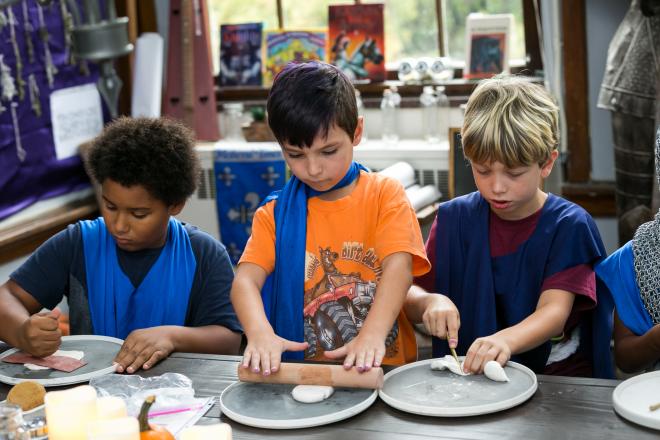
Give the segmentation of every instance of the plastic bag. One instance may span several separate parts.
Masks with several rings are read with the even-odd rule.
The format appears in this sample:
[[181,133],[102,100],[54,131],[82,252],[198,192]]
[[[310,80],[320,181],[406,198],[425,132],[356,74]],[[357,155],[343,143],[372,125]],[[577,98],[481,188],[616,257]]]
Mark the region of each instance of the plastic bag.
[[183,408],[194,403],[194,391],[191,379],[184,375],[176,373],[166,373],[160,376],[144,378],[134,375],[111,374],[91,379],[89,384],[96,389],[99,397],[108,396],[114,396],[122,398],[127,406],[127,411],[130,416],[138,416],[141,406],[147,396],[156,395],[156,400],[149,413],[150,415],[167,411],[175,411],[179,408]]

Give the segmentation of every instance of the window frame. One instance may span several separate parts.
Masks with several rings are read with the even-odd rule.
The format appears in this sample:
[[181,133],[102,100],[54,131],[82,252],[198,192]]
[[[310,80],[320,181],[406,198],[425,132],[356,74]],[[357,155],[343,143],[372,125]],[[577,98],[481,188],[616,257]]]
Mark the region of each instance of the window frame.
[[[525,64],[521,66],[512,66],[511,71],[515,73],[523,73],[534,76],[543,69],[537,24],[537,6],[535,0],[522,0],[525,42]],[[355,87],[360,91],[368,108],[377,104],[372,101],[380,98],[384,89],[393,85],[398,87],[406,106],[405,97],[412,97],[417,98],[421,92],[422,85],[405,85],[397,79],[397,71],[390,69],[387,73],[387,80],[382,83],[359,84]],[[218,75],[216,78],[216,101],[221,111],[223,102],[242,101],[248,104],[257,104],[266,99],[269,90],[268,86],[242,86],[220,87]],[[443,84],[452,104],[457,105],[466,101],[479,80],[468,80],[462,79],[462,68],[456,68],[454,72],[454,79]],[[442,26],[443,16],[442,0],[435,0],[436,22],[439,30]],[[279,27],[284,28],[282,0],[276,0]],[[438,32],[438,41],[439,55],[444,56],[444,32]],[[407,104],[415,107],[417,103],[416,99]],[[355,4],[360,4],[361,0],[355,0]]]

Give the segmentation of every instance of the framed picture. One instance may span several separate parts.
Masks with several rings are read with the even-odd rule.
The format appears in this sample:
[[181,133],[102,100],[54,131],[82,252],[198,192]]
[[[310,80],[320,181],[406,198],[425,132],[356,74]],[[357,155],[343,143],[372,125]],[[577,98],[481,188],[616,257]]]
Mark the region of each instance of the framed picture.
[[492,15],[473,13],[468,16],[466,22],[466,61],[464,71],[464,77],[469,79],[482,78],[488,78],[500,73],[509,71],[509,65],[508,60],[510,40],[513,24],[513,14],[500,14]]
[[455,197],[467,194],[477,190],[469,161],[464,157],[462,148],[460,127],[449,127],[449,180],[448,184],[449,190],[449,198],[451,199]]

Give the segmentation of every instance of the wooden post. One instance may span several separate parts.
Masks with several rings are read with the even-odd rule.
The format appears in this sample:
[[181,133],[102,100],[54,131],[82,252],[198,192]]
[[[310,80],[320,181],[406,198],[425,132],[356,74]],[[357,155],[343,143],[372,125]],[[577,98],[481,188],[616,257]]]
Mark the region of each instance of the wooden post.
[[567,129],[566,135],[568,155],[566,166],[566,180],[571,183],[588,182],[590,178],[591,165],[590,160],[589,111],[586,41],[586,13],[584,0],[562,0],[561,7],[562,29],[562,60],[564,68],[564,101]]

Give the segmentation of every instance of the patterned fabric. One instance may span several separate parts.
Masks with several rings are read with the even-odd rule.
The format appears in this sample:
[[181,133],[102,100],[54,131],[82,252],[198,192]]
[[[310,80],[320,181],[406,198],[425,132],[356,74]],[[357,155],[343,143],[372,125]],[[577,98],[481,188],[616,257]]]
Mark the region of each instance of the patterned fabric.
[[[660,324],[660,212],[658,212],[653,221],[645,223],[639,227],[635,234],[632,242],[634,267],[641,298],[646,309],[650,315],[654,325]],[[660,125],[656,132],[655,152],[656,164],[656,175],[660,179]]]
[[249,147],[242,147],[240,151],[234,148],[216,150],[214,158],[215,186],[217,190],[216,200],[221,239],[226,246],[233,264],[237,264],[252,230],[252,220],[257,209],[263,201],[273,190],[285,186],[286,166],[280,150],[268,150]]

